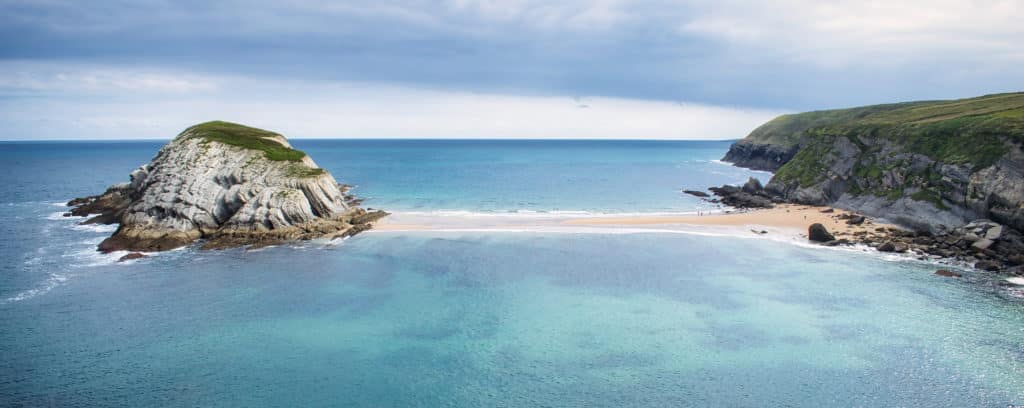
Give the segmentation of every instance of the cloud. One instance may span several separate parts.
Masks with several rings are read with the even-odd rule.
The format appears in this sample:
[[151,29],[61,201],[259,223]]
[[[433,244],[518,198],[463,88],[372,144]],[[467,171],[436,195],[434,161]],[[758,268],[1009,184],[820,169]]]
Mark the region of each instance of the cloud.
[[447,3],[450,10],[488,21],[514,22],[547,30],[558,30],[601,29],[613,26],[624,21],[628,14],[625,9],[630,2],[621,0],[569,0],[556,2],[537,0],[452,0]]
[[714,7],[698,7],[694,16],[681,22],[681,32],[702,35],[740,47],[745,51],[829,67],[902,64],[933,59],[983,59],[993,63],[1006,63],[1024,60],[1024,23],[1024,3],[1016,0],[990,1],[941,0],[875,1],[842,1],[786,0],[770,2],[727,1],[718,2]]
[[[0,99],[0,126],[6,130],[4,136],[11,139],[70,138],[169,138],[193,123],[217,119],[235,121],[276,130],[293,137],[400,138],[585,138],[644,139],[727,139],[743,137],[756,126],[780,112],[696,104],[603,97],[571,97],[516,95],[423,89],[391,84],[269,79],[256,77],[181,75],[165,72],[158,74],[117,70],[128,78],[162,78],[156,87],[146,80],[127,81],[136,92],[124,93],[125,81],[87,81],[87,85],[61,89],[68,78],[94,78],[108,69],[92,67],[78,69],[65,67],[57,76],[47,72],[24,80],[33,87],[14,82],[21,96]],[[203,87],[164,87],[164,83],[205,83]],[[12,91],[0,82],[0,93],[11,95]],[[105,97],[118,92],[119,98]]]
[[0,65],[0,95],[52,94],[57,93],[67,96],[84,95],[110,96],[128,93],[136,94],[167,93],[185,94],[200,91],[212,91],[217,87],[211,78],[196,75],[164,72],[159,70],[141,71],[112,67],[68,67],[61,64],[30,62],[7,62]]
[[[226,0],[222,1],[100,0],[86,3],[68,0],[0,0],[0,62],[22,61],[105,67],[111,74],[88,78],[69,78],[70,83],[125,81],[114,96],[140,89],[156,92],[179,92],[210,86],[192,78],[178,83],[165,72],[187,72],[205,76],[236,76],[351,83],[386,83],[413,89],[441,89],[449,92],[572,97],[585,95],[634,100],[689,101],[702,104],[805,110],[920,99],[954,98],[1024,89],[1024,47],[1024,11],[1019,0],[852,1],[774,0],[770,1],[708,0],[465,0],[315,1]],[[151,77],[130,78],[128,71],[146,70]]]

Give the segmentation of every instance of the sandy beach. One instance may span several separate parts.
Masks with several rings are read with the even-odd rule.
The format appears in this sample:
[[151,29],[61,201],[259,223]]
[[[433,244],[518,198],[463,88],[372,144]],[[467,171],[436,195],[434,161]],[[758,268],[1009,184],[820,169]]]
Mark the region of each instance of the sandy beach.
[[850,212],[834,208],[829,212],[830,207],[822,207],[787,204],[781,204],[774,208],[698,216],[689,215],[679,216],[644,216],[580,218],[563,221],[566,225],[621,225],[625,226],[678,224],[708,226],[751,227],[769,227],[798,230],[805,232],[812,223],[822,223],[831,233],[839,235],[851,234],[860,231],[871,231],[879,227],[892,227],[892,225],[879,223],[870,219],[859,225],[848,225],[841,216]]
[[868,219],[859,225],[848,225],[843,216],[850,213],[844,210],[804,205],[781,204],[771,209],[749,210],[734,210],[728,213],[714,213],[710,215],[683,214],[661,215],[590,216],[586,215],[528,214],[456,214],[452,215],[410,214],[397,213],[378,222],[373,229],[380,231],[460,230],[465,229],[520,230],[571,228],[615,228],[676,229],[692,227],[704,230],[720,227],[732,231],[748,229],[756,232],[783,233],[792,237],[805,237],[809,226],[814,223],[821,223],[838,238],[848,236],[860,231],[872,232],[877,228],[894,226]]

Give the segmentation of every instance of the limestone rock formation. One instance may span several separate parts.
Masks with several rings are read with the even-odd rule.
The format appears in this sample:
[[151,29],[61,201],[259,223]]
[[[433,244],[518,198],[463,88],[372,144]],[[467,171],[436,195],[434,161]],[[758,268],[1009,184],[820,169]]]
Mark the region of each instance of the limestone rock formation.
[[98,215],[86,221],[120,225],[114,234],[99,245],[100,250],[160,251],[180,247],[201,239],[205,240],[203,248],[221,248],[254,244],[264,245],[293,240],[350,235],[369,228],[372,222],[387,214],[381,211],[369,213],[355,206],[355,198],[346,194],[347,187],[338,184],[330,173],[322,169],[306,154],[292,148],[283,135],[227,122],[208,122],[188,128],[161,149],[151,162],[130,173],[130,182],[112,186],[102,195],[73,200],[67,204],[74,207],[69,215]]

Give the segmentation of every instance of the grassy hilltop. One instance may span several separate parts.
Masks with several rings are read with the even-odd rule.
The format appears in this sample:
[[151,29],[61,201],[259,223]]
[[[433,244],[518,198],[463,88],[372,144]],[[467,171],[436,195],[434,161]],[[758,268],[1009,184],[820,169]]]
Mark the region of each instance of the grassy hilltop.
[[776,171],[767,187],[786,200],[821,205],[837,204],[881,215],[888,212],[920,224],[952,223],[955,219],[992,218],[1019,228],[1024,227],[1024,153],[1024,91],[956,100],[906,102],[784,115],[769,121],[732,146],[724,159],[740,166]]
[[192,126],[184,131],[194,137],[249,149],[263,151],[267,159],[277,161],[301,161],[306,155],[303,151],[288,147],[274,139],[285,139],[282,135],[265,130],[224,121],[211,121]]
[[[790,148],[814,144],[815,139],[832,136],[846,137],[859,145],[862,138],[882,138],[902,146],[908,151],[926,155],[934,160],[954,164],[969,164],[975,168],[983,168],[992,164],[1007,151],[1006,142],[1024,143],[1024,92],[989,95],[973,98],[945,101],[925,101],[875,105],[844,109],[816,111],[781,116],[755,129],[744,141]],[[779,176],[786,178],[799,178],[810,183],[814,181],[809,172],[814,170],[813,162],[822,151],[802,151],[779,170]]]

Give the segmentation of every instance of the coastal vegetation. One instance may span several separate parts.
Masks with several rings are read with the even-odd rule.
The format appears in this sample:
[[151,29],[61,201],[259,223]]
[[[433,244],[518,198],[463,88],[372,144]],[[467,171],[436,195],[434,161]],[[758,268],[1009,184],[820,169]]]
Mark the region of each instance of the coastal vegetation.
[[776,171],[766,189],[790,201],[812,204],[845,204],[856,209],[892,217],[918,227],[951,227],[974,218],[992,218],[1019,228],[1024,227],[1024,215],[1021,211],[1022,147],[1024,143],[1024,92],[996,94],[957,100],[896,103],[783,115],[755,129],[749,136],[733,145],[724,159],[740,166]]
[[192,126],[183,133],[195,138],[201,138],[208,141],[214,141],[243,148],[262,151],[267,159],[277,161],[300,161],[307,155],[303,152],[287,146],[274,139],[284,138],[279,134],[265,130],[225,121],[211,121]]

